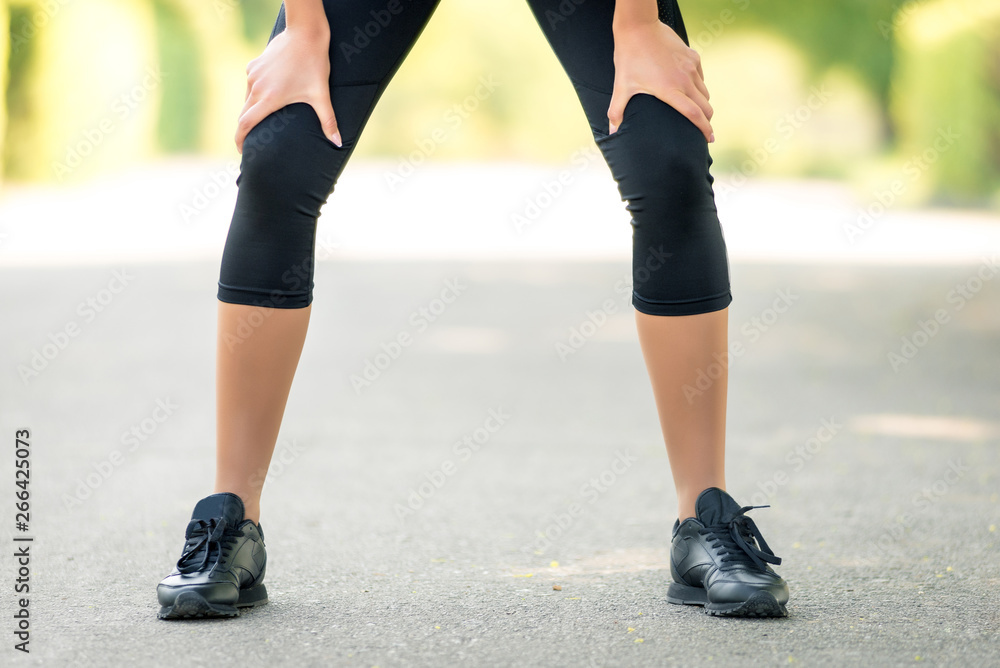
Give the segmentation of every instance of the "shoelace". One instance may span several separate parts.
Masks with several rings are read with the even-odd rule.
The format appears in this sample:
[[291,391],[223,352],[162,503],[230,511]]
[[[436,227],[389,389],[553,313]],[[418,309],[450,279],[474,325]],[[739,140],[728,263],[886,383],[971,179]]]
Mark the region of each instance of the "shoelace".
[[[225,518],[212,518],[208,520],[191,520],[195,527],[190,531],[191,535],[177,564],[178,571],[182,573],[190,573],[204,570],[208,565],[213,551],[211,547],[215,546],[215,559],[211,566],[212,572],[219,564],[224,554],[228,554],[230,546],[234,543],[241,534],[229,526]],[[200,551],[204,551],[201,561],[196,564],[190,562]]]
[[752,519],[744,514],[750,509],[770,507],[766,506],[744,506],[727,524],[702,528],[699,532],[704,535],[711,535],[712,547],[722,547],[722,562],[737,561],[746,563],[748,559],[761,570],[766,570],[766,562],[777,565],[781,564],[781,558],[775,556]]

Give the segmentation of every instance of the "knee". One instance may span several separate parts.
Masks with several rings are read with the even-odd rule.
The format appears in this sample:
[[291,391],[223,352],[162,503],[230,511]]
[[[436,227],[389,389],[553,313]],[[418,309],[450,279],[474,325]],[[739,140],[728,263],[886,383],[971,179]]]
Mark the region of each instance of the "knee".
[[635,176],[633,180],[633,187],[641,197],[645,198],[649,206],[660,206],[675,211],[714,207],[714,195],[712,189],[712,178],[709,171],[704,137],[699,133],[692,142],[691,134],[679,135],[661,131],[648,133],[636,153]]
[[674,210],[712,206],[714,201],[708,144],[700,130],[677,110],[652,95],[637,94],[629,101],[626,117],[619,132],[624,132],[619,142],[609,144],[605,152],[609,157],[609,164],[621,188],[623,197],[632,201],[643,200],[648,207],[659,203]]
[[249,131],[245,140],[238,181],[241,189],[245,187],[257,198],[273,203],[286,200],[300,206],[316,198],[324,201],[331,186],[327,167],[332,159],[336,159],[336,147],[324,136],[319,121],[309,104],[295,103],[270,114]]

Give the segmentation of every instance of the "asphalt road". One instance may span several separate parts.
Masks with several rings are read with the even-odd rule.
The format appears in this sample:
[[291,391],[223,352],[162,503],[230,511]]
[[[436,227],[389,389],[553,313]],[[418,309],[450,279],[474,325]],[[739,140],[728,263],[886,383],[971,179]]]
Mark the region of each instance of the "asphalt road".
[[[319,264],[313,319],[264,494],[261,522],[267,539],[269,604],[231,620],[169,623],[156,619],[155,587],[181,553],[184,527],[196,500],[211,492],[214,476],[214,343],[216,262],[2,268],[0,422],[6,447],[0,466],[6,485],[2,537],[13,555],[14,431],[31,429],[30,655],[14,651],[16,562],[10,555],[0,564],[4,665],[587,666],[736,665],[999,665],[1000,642],[1000,281],[985,264],[897,267],[734,263],[730,339],[743,345],[731,364],[728,434],[729,489],[741,503],[770,503],[750,513],[782,562],[778,570],[791,584],[788,619],[730,621],[666,603],[669,536],[676,509],[668,465],[626,295],[616,289],[629,267],[622,262],[329,262]],[[437,303],[450,280],[455,299]],[[38,351],[40,371],[24,374]],[[412,343],[392,348],[402,332]],[[572,503],[584,509],[566,521]]]

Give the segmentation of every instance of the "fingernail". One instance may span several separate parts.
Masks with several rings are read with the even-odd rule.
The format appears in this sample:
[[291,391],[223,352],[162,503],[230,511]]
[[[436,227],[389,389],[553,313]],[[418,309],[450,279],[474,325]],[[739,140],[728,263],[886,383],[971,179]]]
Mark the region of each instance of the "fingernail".
[[714,143],[715,141],[715,136],[713,132],[710,136],[709,141],[709,143]]
[[342,139],[339,131],[331,135],[331,141],[337,145],[338,147],[342,147]]
[[614,134],[617,128],[617,126],[612,125],[610,126],[609,127],[609,134]]

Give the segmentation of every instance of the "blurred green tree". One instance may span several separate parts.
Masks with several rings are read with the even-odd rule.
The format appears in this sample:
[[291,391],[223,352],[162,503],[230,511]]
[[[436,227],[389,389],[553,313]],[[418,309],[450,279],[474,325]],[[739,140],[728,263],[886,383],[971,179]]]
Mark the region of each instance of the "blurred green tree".
[[[775,122],[806,105],[813,86],[832,86],[837,94],[760,169],[760,173],[851,175],[926,145],[943,118],[962,124],[967,138],[922,179],[927,195],[940,201],[981,202],[996,190],[998,141],[996,0],[826,0],[804,3],[794,0],[680,0],[691,44],[712,62],[708,84],[724,106],[717,119],[725,130],[714,149],[719,169],[740,169],[750,155],[775,134]],[[3,174],[12,179],[60,179],[83,177],[159,153],[190,152],[235,157],[232,136],[244,93],[243,66],[264,48],[281,2],[275,0],[0,0],[0,151]],[[358,156],[404,157],[472,93],[481,77],[494,77],[501,85],[435,148],[435,159],[560,160],[591,142],[587,124],[572,89],[523,0],[445,0],[379,104],[358,147]],[[980,18],[956,28],[938,24],[943,5]],[[151,70],[163,73],[147,86]],[[930,37],[917,30],[927,22]]]

